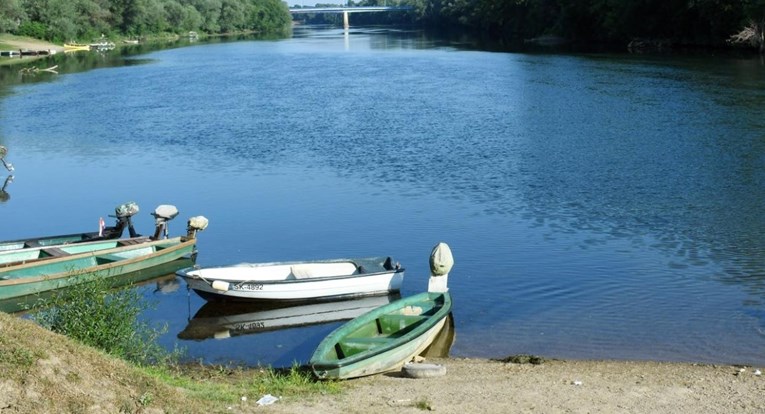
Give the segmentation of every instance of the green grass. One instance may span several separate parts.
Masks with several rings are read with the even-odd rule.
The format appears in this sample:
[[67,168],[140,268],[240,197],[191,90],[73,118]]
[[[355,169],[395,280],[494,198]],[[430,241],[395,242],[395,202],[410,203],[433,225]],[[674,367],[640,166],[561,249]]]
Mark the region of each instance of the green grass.
[[279,397],[295,397],[322,394],[339,394],[342,390],[342,383],[329,381],[316,381],[309,372],[301,369],[297,366],[284,370],[278,370],[270,368],[252,368],[194,365],[180,365],[172,366],[149,366],[142,368],[143,372],[166,384],[187,390],[190,396],[213,403],[226,404],[239,404],[244,396],[249,400],[260,398],[264,395],[269,394]]
[[431,403],[428,399],[424,398],[421,398],[413,403],[413,407],[414,407],[420,410],[427,411],[432,411],[433,407]]

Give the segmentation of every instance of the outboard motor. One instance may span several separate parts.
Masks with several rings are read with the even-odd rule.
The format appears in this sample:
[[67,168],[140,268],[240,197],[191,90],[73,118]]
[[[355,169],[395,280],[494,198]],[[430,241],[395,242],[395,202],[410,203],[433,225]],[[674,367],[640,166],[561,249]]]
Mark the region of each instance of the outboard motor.
[[158,240],[161,236],[164,238],[168,238],[169,229],[167,223],[178,215],[179,211],[174,205],[159,205],[152,214],[155,218],[155,232],[151,239]]
[[121,237],[121,236],[126,226],[127,227],[131,238],[140,236],[134,229],[131,217],[139,212],[139,206],[134,202],[130,202],[120,205],[115,208],[115,215],[109,217],[116,217],[116,222],[115,226],[105,228],[103,232],[103,238],[108,239]]
[[194,216],[189,219],[187,223],[187,238],[196,238],[196,232],[206,229],[209,223],[208,219],[203,216]]
[[0,161],[3,165],[9,172],[13,172],[15,170],[14,169],[13,165],[5,160],[5,156],[6,156],[8,151],[6,147],[0,145]]

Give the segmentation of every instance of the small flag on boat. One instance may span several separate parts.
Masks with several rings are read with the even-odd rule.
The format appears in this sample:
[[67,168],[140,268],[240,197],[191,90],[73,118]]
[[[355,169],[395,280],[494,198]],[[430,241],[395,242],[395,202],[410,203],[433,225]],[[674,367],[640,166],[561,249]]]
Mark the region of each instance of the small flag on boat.
[[101,216],[99,219],[99,237],[103,236],[103,231],[105,228],[105,223],[103,218]]

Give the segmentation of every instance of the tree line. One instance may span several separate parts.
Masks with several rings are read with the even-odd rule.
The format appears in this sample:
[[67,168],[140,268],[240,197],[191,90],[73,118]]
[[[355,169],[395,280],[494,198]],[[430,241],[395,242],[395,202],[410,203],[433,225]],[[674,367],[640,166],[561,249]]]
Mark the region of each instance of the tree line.
[[480,29],[498,36],[522,38],[531,38],[543,35],[555,35],[579,42],[626,43],[636,38],[667,41],[679,45],[708,46],[720,46],[732,42],[746,43],[762,49],[765,24],[765,0],[409,0],[416,4],[422,19],[439,24],[457,24]]
[[680,46],[712,46],[716,47],[740,44],[759,48],[761,52],[765,46],[765,0],[354,0],[349,0],[350,5],[360,6],[405,5],[414,6],[415,11],[411,13],[371,13],[353,17],[354,21],[368,23],[412,22],[437,28],[460,27],[483,33],[495,39],[529,39],[544,36],[555,36],[572,42],[625,45],[636,39],[644,39],[650,42]]
[[[608,43],[625,44],[637,38],[677,45],[698,46],[720,46],[733,43],[749,45],[765,51],[765,0],[341,0],[330,3],[354,6],[402,5],[413,6],[414,11],[403,13],[371,13],[354,16],[354,21],[361,23],[412,24],[443,28],[459,27],[483,33],[497,39],[525,39],[548,35],[582,43]],[[102,34],[128,36],[196,31],[213,34],[252,31],[274,33],[290,28],[291,17],[286,3],[280,0],[1,0],[0,5],[0,31],[54,41],[97,38]],[[339,16],[303,16],[297,18],[307,21],[335,21]]]
[[215,34],[252,31],[266,33],[285,31],[290,27],[291,20],[287,5],[279,0],[1,0],[0,5],[0,33],[11,33],[60,43],[79,39],[88,40],[96,39],[102,36],[137,37],[169,33],[180,34],[192,31]]

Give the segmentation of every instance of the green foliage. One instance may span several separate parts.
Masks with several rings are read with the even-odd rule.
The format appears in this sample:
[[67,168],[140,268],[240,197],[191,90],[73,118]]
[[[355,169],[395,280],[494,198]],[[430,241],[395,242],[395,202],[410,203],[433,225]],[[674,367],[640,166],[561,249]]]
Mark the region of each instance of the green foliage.
[[290,27],[291,18],[286,4],[279,0],[1,0],[0,5],[0,32],[29,35],[38,38],[57,42],[77,40],[92,41],[105,34],[133,37],[171,32],[179,34],[191,31],[200,31],[212,34],[247,31],[282,32]]
[[21,24],[17,30],[17,34],[21,36],[25,36],[40,39],[46,39],[46,26],[40,22],[28,21]]
[[634,38],[667,39],[679,44],[700,45],[721,45],[730,36],[752,22],[765,22],[765,0],[530,0],[408,0],[417,10],[417,15],[423,22],[440,26],[449,25],[466,27],[505,37],[528,38],[550,34],[581,42],[616,42],[623,44]]
[[5,32],[11,32],[17,29],[20,22],[24,20],[25,14],[20,2],[20,0],[2,0],[0,3],[0,33]]
[[169,353],[157,344],[157,338],[166,331],[166,327],[156,329],[139,320],[139,314],[148,307],[137,291],[127,288],[115,291],[111,290],[108,282],[100,277],[90,282],[81,284],[58,292],[43,303],[42,310],[33,315],[34,320],[43,327],[69,337],[82,343],[102,350],[117,357],[139,364],[166,363],[174,360],[179,356],[173,353]]
[[427,398],[423,398],[418,400],[413,403],[413,407],[414,407],[420,410],[427,411],[432,411],[433,407],[429,400]]

